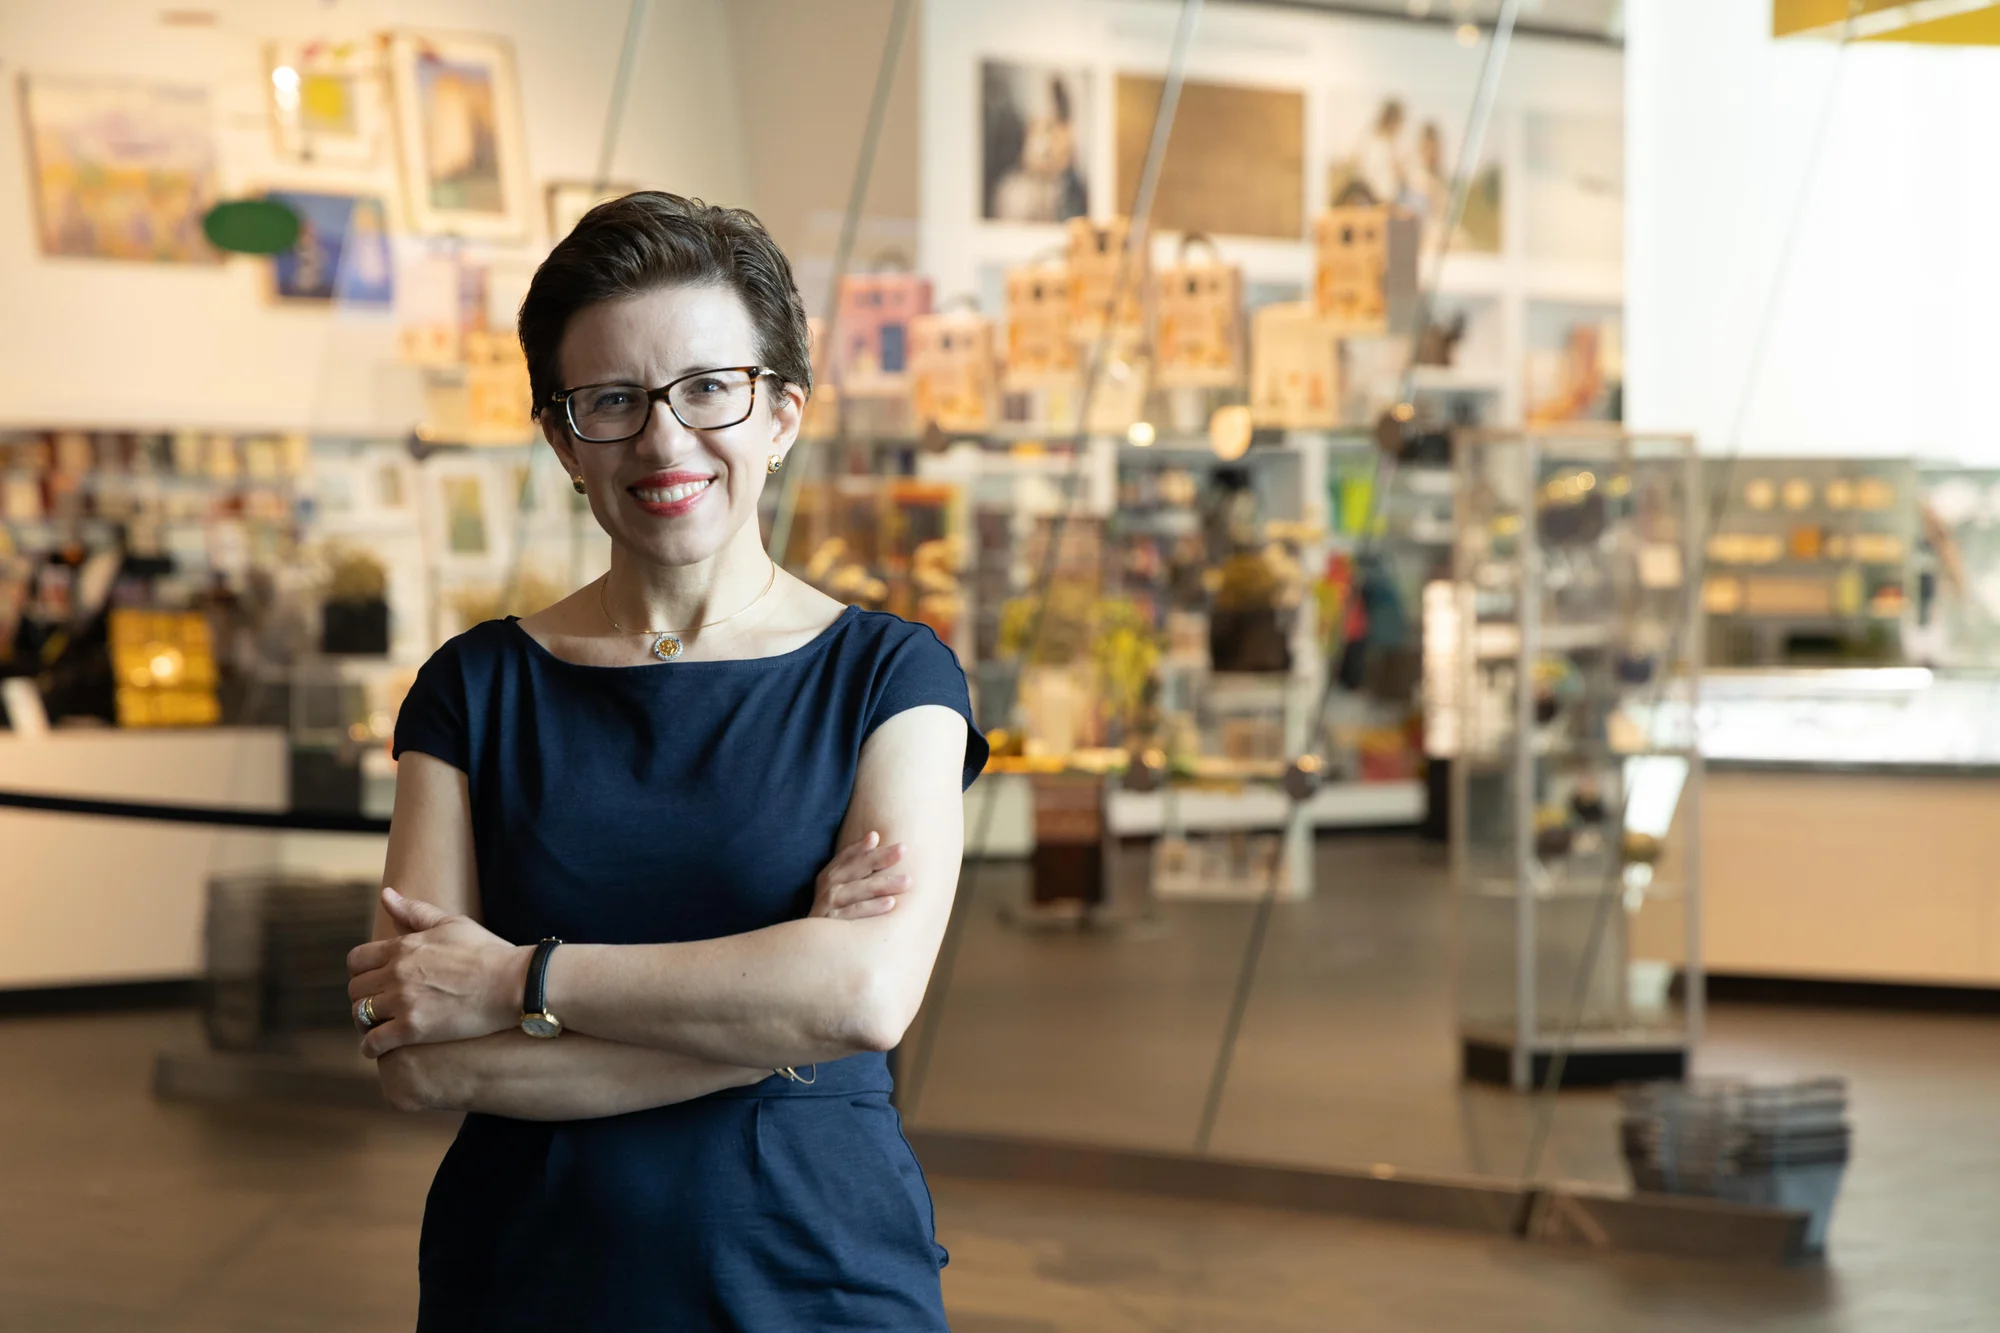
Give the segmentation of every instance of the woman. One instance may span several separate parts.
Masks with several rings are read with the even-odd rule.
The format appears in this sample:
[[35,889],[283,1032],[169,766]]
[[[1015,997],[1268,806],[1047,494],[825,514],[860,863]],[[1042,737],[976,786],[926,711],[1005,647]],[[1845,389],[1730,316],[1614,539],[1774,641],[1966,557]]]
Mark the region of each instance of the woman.
[[929,629],[840,605],[778,569],[762,547],[756,501],[794,442],[810,383],[807,323],[785,258],[752,215],[647,192],[595,207],[539,268],[519,321],[542,431],[613,542],[607,575],[532,617],[484,623],[448,643],[423,667],[398,720],[399,781],[378,938],[349,957],[357,1023],[394,1104],[470,1111],[431,1188],[420,1250],[420,1330],[944,1329],[931,1200],[890,1105],[886,1057],[918,1009],[951,905],[962,848],[961,791],[986,760],[958,663]]

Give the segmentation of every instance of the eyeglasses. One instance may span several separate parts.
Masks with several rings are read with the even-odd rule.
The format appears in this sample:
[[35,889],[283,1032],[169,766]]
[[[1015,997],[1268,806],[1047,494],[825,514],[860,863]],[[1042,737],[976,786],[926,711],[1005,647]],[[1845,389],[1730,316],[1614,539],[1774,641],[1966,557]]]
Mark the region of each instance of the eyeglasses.
[[677,421],[690,430],[725,429],[747,420],[754,409],[757,381],[771,372],[758,366],[698,370],[657,389],[630,383],[598,384],[563,390],[551,395],[550,402],[563,404],[568,426],[578,439],[594,443],[615,443],[635,438],[646,430],[655,402],[664,400]]

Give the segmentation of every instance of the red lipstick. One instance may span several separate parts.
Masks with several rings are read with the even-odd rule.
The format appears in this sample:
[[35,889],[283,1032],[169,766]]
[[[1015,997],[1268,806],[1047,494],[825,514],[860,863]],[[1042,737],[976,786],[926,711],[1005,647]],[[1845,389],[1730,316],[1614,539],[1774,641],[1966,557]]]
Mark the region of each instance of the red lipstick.
[[672,469],[652,474],[630,485],[627,489],[641,510],[653,516],[665,518],[680,516],[690,511],[704,499],[719,480],[715,475]]

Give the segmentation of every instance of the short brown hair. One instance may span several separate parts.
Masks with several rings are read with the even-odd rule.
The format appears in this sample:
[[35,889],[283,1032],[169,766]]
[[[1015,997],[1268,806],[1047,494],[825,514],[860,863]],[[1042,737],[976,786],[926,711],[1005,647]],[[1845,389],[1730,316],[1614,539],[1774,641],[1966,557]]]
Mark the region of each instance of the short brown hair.
[[761,222],[749,211],[714,206],[665,192],[641,191],[596,206],[586,213],[537,270],[518,314],[518,333],[529,371],[534,408],[537,417],[561,388],[560,351],[568,323],[580,310],[595,304],[672,286],[715,285],[733,290],[743,301],[757,330],[759,362],[784,380],[811,393],[810,332],[789,262]]

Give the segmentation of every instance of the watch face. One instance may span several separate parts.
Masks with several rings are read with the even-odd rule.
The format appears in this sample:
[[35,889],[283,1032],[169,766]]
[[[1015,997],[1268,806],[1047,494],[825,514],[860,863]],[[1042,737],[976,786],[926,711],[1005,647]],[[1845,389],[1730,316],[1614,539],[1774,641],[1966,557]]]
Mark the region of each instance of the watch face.
[[524,1014],[521,1020],[521,1028],[527,1035],[540,1038],[551,1038],[557,1036],[562,1030],[560,1021],[550,1014],[539,1013],[537,1014]]

